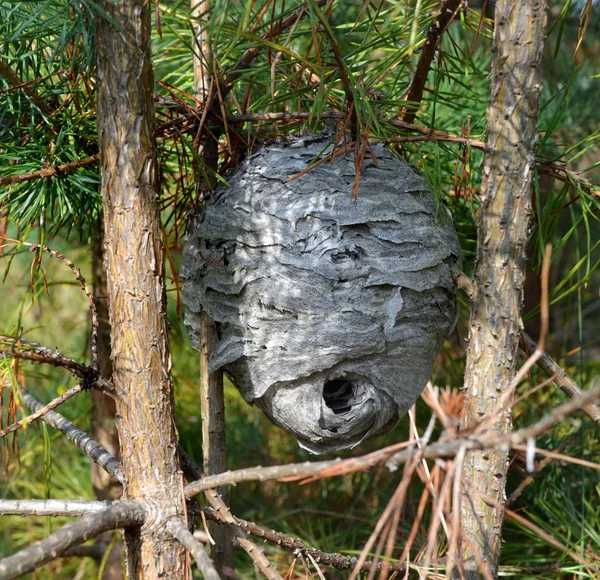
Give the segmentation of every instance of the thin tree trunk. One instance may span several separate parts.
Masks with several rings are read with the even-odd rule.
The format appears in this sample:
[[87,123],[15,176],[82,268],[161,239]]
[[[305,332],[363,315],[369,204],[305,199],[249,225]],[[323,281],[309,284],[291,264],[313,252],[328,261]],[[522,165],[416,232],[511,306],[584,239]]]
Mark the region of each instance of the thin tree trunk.
[[125,537],[128,577],[133,578],[185,578],[187,571],[185,550],[166,533],[165,518],[184,513],[177,445],[167,332],[162,235],[160,230],[154,130],[153,76],[150,43],[150,3],[145,0],[125,0],[101,5],[109,17],[98,20],[98,117],[108,281],[112,335],[113,374],[116,396],[117,423],[126,484],[123,492],[126,498],[146,500],[156,513],[143,528],[126,529]]
[[[541,65],[546,17],[545,0],[499,0],[496,4],[491,93],[488,109],[488,129],[479,221],[476,273],[476,294],[472,307],[465,379],[466,415],[461,428],[473,426],[483,420],[490,420],[490,431],[504,433],[512,428],[512,412],[502,407],[510,403],[511,399],[502,401],[501,397],[514,376],[516,368],[528,228],[541,82]],[[467,453],[463,469],[464,484],[460,508],[462,535],[460,559],[467,579],[479,578],[484,569],[494,577],[497,572],[501,543],[508,455],[504,449]],[[461,577],[460,570],[452,570],[453,577]]]
[[[104,262],[104,237],[100,225],[93,231],[91,248],[92,258],[93,292],[99,319],[97,347],[100,373],[105,378],[111,380],[112,374],[108,294],[106,270]],[[114,401],[98,390],[93,388],[90,392],[91,402],[91,437],[99,443],[113,455],[118,457],[119,441],[115,423],[115,415],[116,409]],[[122,486],[96,463],[92,463],[92,483],[95,500],[116,500],[122,496]],[[103,580],[118,580],[123,578],[120,551],[122,545],[120,541],[113,545],[102,576]],[[98,537],[95,542],[107,548],[113,536],[113,532],[108,532]]]
[[[212,373],[208,373],[208,364],[215,340],[215,332],[214,325],[207,313],[202,313],[202,339],[200,347],[200,394],[202,415],[203,465],[204,474],[210,475],[226,471],[225,416],[223,382],[223,371],[220,369]],[[207,104],[211,97],[210,93],[212,58],[212,53],[206,26],[210,4],[209,0],[191,0],[191,12],[194,25],[194,47],[193,62],[195,94],[197,100]],[[232,533],[229,527],[209,522],[209,531],[215,542],[211,547],[211,556],[221,578],[234,577],[233,540]],[[218,161],[218,144],[213,136],[205,131],[198,139],[198,152],[205,165],[216,172]],[[201,167],[196,166],[195,171],[197,196],[199,204],[203,204],[215,182],[214,177],[203,172]],[[216,491],[221,495],[224,501],[228,501],[228,488],[220,488]]]

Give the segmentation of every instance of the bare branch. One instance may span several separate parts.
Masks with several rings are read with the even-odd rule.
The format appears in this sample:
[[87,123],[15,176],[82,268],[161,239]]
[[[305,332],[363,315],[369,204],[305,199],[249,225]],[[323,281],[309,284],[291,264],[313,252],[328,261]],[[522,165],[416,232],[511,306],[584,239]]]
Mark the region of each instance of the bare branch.
[[23,360],[28,360],[32,362],[48,364],[58,367],[63,367],[74,375],[84,380],[83,388],[93,387],[110,396],[114,393],[114,387],[111,382],[99,376],[95,368],[78,362],[64,355],[58,350],[50,349],[34,342],[22,339],[0,335],[0,345],[5,344],[11,348],[4,348],[0,347],[0,356],[9,356]]
[[0,499],[0,515],[21,515],[58,516],[81,516],[93,513],[99,513],[115,505],[115,502],[108,501],[66,500],[22,500]]
[[185,495],[189,498],[207,490],[222,486],[235,485],[238,483],[250,481],[265,481],[290,477],[305,477],[310,476],[324,469],[339,464],[341,460],[337,459],[317,462],[310,462],[267,467],[259,467],[243,469],[235,471],[230,471],[210,476],[206,476],[185,486]]
[[130,526],[138,526],[144,523],[147,515],[145,507],[139,502],[134,501],[115,504],[102,512],[88,514],[77,521],[68,523],[61,529],[30,547],[0,561],[0,578],[7,580],[15,579],[64,554],[67,550],[97,536],[102,532]]
[[[49,411],[41,417],[44,422],[65,434],[69,440],[70,440],[83,450],[93,461],[99,465],[121,483],[125,483],[120,461],[111,454],[102,446],[93,440],[82,430],[77,427],[58,413],[54,411]],[[26,406],[31,410],[37,412],[45,407],[26,391],[21,388],[21,395]]]
[[90,545],[76,546],[67,550],[62,556],[64,558],[77,557],[81,558],[88,557],[100,563],[106,552],[106,547],[96,541],[95,543]]
[[205,580],[221,580],[216,570],[204,547],[187,528],[181,519],[177,518],[171,518],[166,525],[166,530],[188,550],[194,559],[202,575]]
[[427,33],[427,39],[421,50],[418,64],[405,98],[408,102],[403,117],[403,121],[411,124],[414,120],[418,107],[421,102],[428,75],[436,50],[440,43],[443,34],[456,16],[463,4],[462,0],[446,0],[443,5],[438,16],[431,25]]
[[[255,523],[236,517],[235,518],[237,524],[247,533],[284,548],[306,556],[310,555],[317,563],[332,567],[341,570],[348,570],[354,568],[358,560],[353,556],[349,556],[338,553],[331,553],[323,552],[312,547],[307,546],[300,540],[279,532],[261,527]],[[209,508],[204,507],[203,511],[207,518],[221,523],[225,525],[230,525],[221,517],[219,513]],[[360,570],[368,571],[375,567],[376,570],[380,570],[383,564],[381,562],[377,564],[371,561],[365,561]],[[396,563],[392,563],[389,570],[398,571],[402,571],[406,568],[404,564]]]
[[65,392],[65,393],[54,399],[42,408],[21,420],[10,425],[0,431],[0,438],[4,437],[8,434],[22,428],[43,416],[51,410],[57,407],[83,390],[83,386],[79,384]]
[[[222,498],[212,489],[204,492],[215,513],[219,515],[223,522],[230,526],[234,526],[237,533],[237,538],[240,545],[254,561],[258,567],[269,580],[283,580],[279,573],[275,570],[266,557],[263,552],[248,536],[231,513]],[[192,457],[180,448],[179,453],[182,465],[186,472],[193,478],[198,479],[202,478],[202,473],[199,467],[195,463]]]
[[[570,378],[566,371],[556,363],[548,353],[544,352],[536,364],[544,371],[547,376],[552,377],[554,384],[564,392],[569,398],[581,397],[584,393],[574,380]],[[592,402],[585,405],[582,409],[591,420],[600,428],[600,408]],[[537,345],[533,339],[523,332],[522,341],[527,350],[531,352],[535,351]]]

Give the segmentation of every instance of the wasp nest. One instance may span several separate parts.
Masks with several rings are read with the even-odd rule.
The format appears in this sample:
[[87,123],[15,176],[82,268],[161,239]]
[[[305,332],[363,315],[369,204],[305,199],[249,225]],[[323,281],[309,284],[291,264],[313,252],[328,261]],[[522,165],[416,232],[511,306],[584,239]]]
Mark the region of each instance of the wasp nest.
[[302,447],[316,453],[353,447],[366,438],[390,430],[413,404],[429,380],[434,360],[456,320],[456,290],[450,268],[461,261],[456,231],[443,205],[436,206],[424,177],[382,145],[371,146],[376,160],[367,154],[362,165],[358,198],[351,195],[355,174],[354,155],[338,156],[293,179],[329,151],[323,137],[310,137],[266,147],[252,156],[229,179],[229,185],[217,187],[213,199],[193,221],[184,252],[182,276],[186,319],[195,346],[199,343],[200,313],[205,310],[216,323],[218,337],[210,362],[210,371],[224,367],[247,402],[259,405],[274,423],[294,434]]

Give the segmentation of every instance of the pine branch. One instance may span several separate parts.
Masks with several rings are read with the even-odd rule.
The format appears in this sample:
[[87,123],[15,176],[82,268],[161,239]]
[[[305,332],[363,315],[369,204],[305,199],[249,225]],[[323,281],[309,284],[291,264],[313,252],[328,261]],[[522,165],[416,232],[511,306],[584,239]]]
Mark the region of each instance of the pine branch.
[[[247,68],[255,58],[259,55],[262,50],[262,46],[257,46],[249,49],[244,53],[240,59],[227,73],[220,81],[221,89],[221,98],[224,100],[232,90],[235,83],[243,70]],[[271,40],[279,36],[285,30],[289,28],[306,13],[306,8],[303,5],[287,17],[280,20],[272,25],[267,33],[262,37],[266,40]],[[328,0],[314,0],[314,5],[320,7],[326,4]],[[217,104],[218,95],[215,95],[211,104],[211,108]]]
[[4,580],[12,580],[32,571],[44,564],[62,555],[68,550],[107,531],[132,526],[139,526],[145,522],[148,512],[141,502],[122,502],[114,504],[107,509],[98,513],[87,514],[77,521],[66,524],[63,528],[31,546],[19,552],[0,561],[0,577]]
[[[9,85],[14,88],[21,88],[25,93],[35,104],[43,114],[50,115],[52,112],[50,108],[46,102],[29,83],[25,83],[11,68],[9,63],[4,58],[0,57],[0,76],[4,77],[8,82]],[[1,180],[0,185],[2,185]]]
[[59,177],[64,174],[70,173],[80,168],[96,164],[100,158],[99,153],[91,156],[64,164],[52,167],[48,167],[28,173],[22,174],[17,174],[0,177],[0,186],[4,186],[37,180],[43,178]]
[[[439,141],[463,144],[481,150],[485,150],[485,141],[469,138],[412,124],[407,122],[388,119],[389,124],[403,130],[419,133],[422,137],[399,136],[388,138],[371,137],[371,140],[376,140],[392,143],[430,141],[434,142]],[[23,174],[18,174],[0,177],[0,186],[32,181],[45,178],[59,177],[83,167],[93,165],[99,161],[99,153],[86,158],[54,167],[50,167]],[[538,171],[554,178],[563,183],[570,184],[575,183],[590,195],[600,196],[600,191],[587,179],[582,177],[576,172],[559,163],[537,157],[536,162]],[[281,122],[306,120],[312,117],[311,113],[299,112],[283,112],[279,113],[264,113],[227,116],[227,123],[231,124],[243,122],[268,121]],[[191,113],[184,107],[176,107],[183,115],[165,123],[157,127],[157,134],[161,135],[167,132],[169,128],[176,127],[202,115],[204,109],[200,108]],[[343,115],[336,112],[326,112],[321,115],[321,119],[342,119]],[[174,104],[160,96],[159,103],[173,108]],[[216,118],[212,121],[223,123]]]

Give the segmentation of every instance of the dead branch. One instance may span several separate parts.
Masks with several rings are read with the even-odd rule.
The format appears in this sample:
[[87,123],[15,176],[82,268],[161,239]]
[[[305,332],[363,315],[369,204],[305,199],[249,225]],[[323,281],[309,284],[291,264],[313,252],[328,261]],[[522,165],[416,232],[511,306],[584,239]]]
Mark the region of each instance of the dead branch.
[[437,48],[441,40],[442,36],[463,5],[462,0],[446,0],[443,5],[438,16],[431,25],[427,33],[426,41],[422,48],[417,66],[412,80],[406,94],[405,99],[408,103],[403,116],[403,121],[411,124],[414,120],[418,107],[421,102],[429,71]]
[[0,356],[9,356],[23,360],[28,360],[35,363],[43,363],[58,367],[63,367],[74,375],[84,380],[83,388],[93,387],[110,396],[114,391],[114,387],[111,382],[99,376],[95,369],[87,365],[78,362],[64,355],[59,351],[45,347],[37,343],[18,338],[11,337],[0,335],[0,345],[6,345],[10,348],[3,348],[0,346]]
[[202,543],[198,541],[185,525],[181,519],[177,518],[171,518],[166,525],[166,530],[188,550],[194,559],[202,575],[205,580],[221,580],[211,560],[206,552]]
[[[224,523],[235,528],[238,541],[240,545],[253,560],[257,566],[269,580],[283,580],[279,574],[272,566],[262,551],[248,536],[231,513],[229,509],[219,495],[212,488],[204,492],[207,499],[213,509],[214,513],[218,514]],[[202,472],[190,455],[180,448],[179,453],[182,466],[187,474],[194,479],[198,479],[202,478]]]
[[0,438],[4,437],[8,434],[22,428],[45,415],[49,411],[57,407],[83,390],[82,384],[79,384],[65,392],[65,393],[57,397],[37,411],[19,421],[12,424],[1,430],[0,431]]
[[103,532],[115,529],[142,525],[146,519],[148,513],[141,502],[118,502],[102,512],[87,514],[77,521],[66,524],[63,528],[31,546],[19,552],[0,561],[0,579],[7,580],[15,579],[62,555],[69,549],[97,536]]
[[189,498],[207,490],[223,486],[235,485],[238,483],[252,481],[265,481],[290,477],[294,477],[298,478],[307,477],[316,473],[323,469],[340,464],[340,459],[315,462],[309,462],[298,464],[292,464],[268,467],[262,467],[248,468],[235,471],[229,471],[218,474],[202,477],[198,480],[188,484],[185,488],[185,495]]
[[[77,427],[58,413],[54,411],[49,411],[41,417],[45,423],[62,432],[70,440],[83,450],[92,460],[114,477],[122,484],[124,483],[124,477],[119,460],[109,453],[105,448],[95,441],[90,438],[85,432]],[[44,408],[44,406],[26,391],[21,388],[21,393],[24,403],[31,411],[36,412]]]
[[[348,570],[354,568],[358,560],[353,556],[349,556],[338,553],[327,553],[305,545],[302,541],[277,531],[264,528],[252,522],[236,517],[235,516],[236,523],[247,533],[284,548],[306,556],[310,555],[317,563],[332,567],[341,570]],[[204,506],[203,511],[206,517],[225,525],[230,525],[221,517],[219,513]],[[378,571],[382,566],[381,562],[377,564],[371,561],[366,561],[362,566],[361,570],[368,571],[375,567]],[[405,564],[396,563],[391,563],[390,569],[396,571],[405,571]]]
[[[574,412],[583,408],[589,403],[600,398],[600,381],[590,389],[555,409],[543,419],[532,425],[509,434],[501,435],[488,434],[483,435],[459,437],[447,440],[443,440],[424,446],[420,449],[415,446],[390,454],[389,448],[396,449],[397,445],[378,450],[376,459],[370,454],[345,460],[336,460],[253,468],[227,472],[217,475],[200,479],[185,486],[185,495],[189,498],[202,491],[206,492],[208,487],[216,487],[250,481],[286,480],[291,481],[302,480],[306,481],[313,476],[328,477],[357,471],[384,462],[392,470],[416,457],[427,459],[442,458],[452,458],[464,447],[465,451],[517,446],[537,437]],[[589,464],[599,470],[600,464]],[[335,468],[335,473],[327,472]],[[565,462],[570,459],[564,456]]]
[[83,558],[87,557],[99,562],[103,559],[106,551],[106,547],[97,542],[90,545],[76,546],[67,550],[62,555],[63,558],[67,558],[76,557]]
[[98,368],[98,355],[97,351],[98,333],[98,325],[99,327],[98,314],[93,293],[82,274],[81,270],[71,261],[61,253],[46,246],[19,241],[17,244],[30,247],[31,251],[39,255],[40,251],[47,253],[51,256],[65,263],[68,268],[72,271],[85,293],[88,299],[92,326],[90,342],[91,343],[92,367],[96,372]]
[[0,499],[0,515],[21,515],[54,516],[81,516],[89,514],[102,512],[116,504],[110,501],[65,500],[37,500],[39,499],[24,500]]
[[[574,380],[570,378],[565,370],[556,363],[548,353],[544,351],[540,357],[536,360],[536,364],[541,368],[548,377],[552,377],[552,382],[565,393],[568,397],[572,399],[583,396],[585,392],[577,384]],[[456,268],[453,268],[453,277],[460,288],[466,293],[469,298],[473,298],[475,290],[473,283],[465,274]],[[582,409],[591,420],[598,426],[600,426],[600,409],[592,400],[584,404]],[[521,346],[525,352],[532,353],[536,352],[539,347],[535,340],[526,333],[522,331],[521,340]]]

